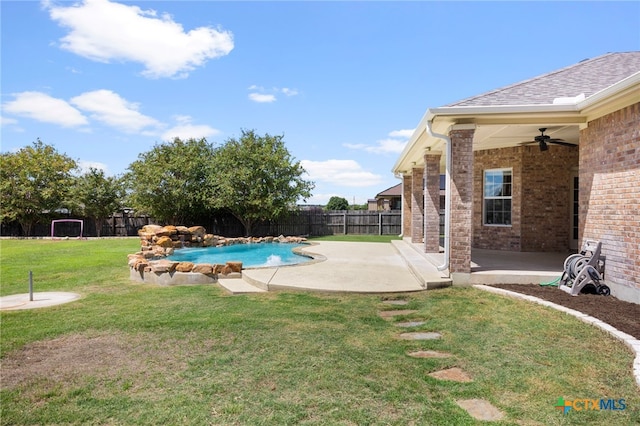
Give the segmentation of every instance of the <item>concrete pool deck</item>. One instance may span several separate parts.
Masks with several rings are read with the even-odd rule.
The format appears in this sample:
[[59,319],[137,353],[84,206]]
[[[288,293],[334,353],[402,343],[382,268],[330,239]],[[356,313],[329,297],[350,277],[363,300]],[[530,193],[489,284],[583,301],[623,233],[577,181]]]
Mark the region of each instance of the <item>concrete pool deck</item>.
[[[303,265],[242,270],[242,280],[221,278],[218,283],[234,294],[251,292],[251,285],[258,291],[283,290],[281,289],[332,292],[381,293],[412,292],[451,285],[451,279],[444,277],[434,266],[424,259],[414,258],[410,267],[406,259],[394,244],[321,241],[303,249],[307,254],[325,259]],[[405,255],[412,256],[413,249],[407,246]]]

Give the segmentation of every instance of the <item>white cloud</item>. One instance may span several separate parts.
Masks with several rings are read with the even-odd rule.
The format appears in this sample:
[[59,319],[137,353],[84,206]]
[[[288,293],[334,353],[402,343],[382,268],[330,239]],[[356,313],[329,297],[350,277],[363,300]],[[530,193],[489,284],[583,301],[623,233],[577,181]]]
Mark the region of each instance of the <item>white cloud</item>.
[[281,92],[287,96],[295,96],[299,94],[298,90],[297,89],[283,88],[282,87]]
[[208,60],[227,55],[234,47],[233,36],[231,32],[209,27],[200,27],[187,31],[168,14],[159,15],[153,10],[144,10],[137,6],[111,2],[104,0],[86,0],[81,3],[66,7],[56,5],[49,1],[42,2],[49,11],[51,19],[69,30],[68,34],[60,39],[60,47],[73,53],[91,60],[107,63],[111,61],[129,61],[141,63],[146,67],[142,74],[150,78],[173,77],[186,77],[190,71],[205,64]]
[[106,164],[100,162],[83,160],[79,160],[77,163],[80,170],[80,175],[87,173],[92,168],[99,170],[103,170],[105,174],[108,174],[108,168]]
[[325,161],[302,160],[300,165],[305,169],[310,180],[315,181],[319,181],[342,186],[351,187],[362,187],[379,185],[383,181],[382,176],[376,174],[365,170],[354,160],[340,160],[333,159]]
[[18,124],[18,120],[12,118],[8,118],[3,116],[0,116],[0,123],[2,126],[11,125],[16,125]]
[[389,132],[390,138],[383,139],[376,141],[375,145],[359,144],[352,144],[346,143],[342,145],[348,148],[359,150],[363,150],[370,153],[377,154],[398,154],[402,152],[408,141],[414,131],[413,129],[406,129],[404,130],[397,130]]
[[391,131],[388,135],[393,138],[401,138],[408,139],[412,136],[415,131],[415,129],[402,129],[404,130],[399,130]]
[[208,138],[220,133],[220,131],[207,125],[196,125],[191,122],[192,118],[188,116],[176,116],[175,118],[178,123],[171,128],[162,133],[162,140],[168,141],[172,140],[176,137],[180,138],[181,140]]
[[265,94],[253,92],[249,94],[249,99],[255,102],[260,103],[270,103],[276,101],[276,99],[275,95],[269,94]]
[[264,87],[256,85],[251,85],[247,90],[253,91],[249,95],[249,99],[255,102],[260,103],[269,103],[274,102],[278,99],[276,95],[281,93],[288,97],[297,96],[299,93],[297,89],[287,88],[281,88],[275,87],[271,89],[265,89]]
[[153,118],[141,114],[138,110],[138,104],[129,102],[112,91],[103,89],[84,93],[71,99],[70,102],[77,107],[92,114],[91,118],[128,133],[142,133],[147,127],[159,128],[162,124]]
[[89,124],[87,118],[77,109],[64,100],[55,98],[44,93],[31,91],[14,94],[15,99],[4,104],[2,109],[6,112],[20,116],[26,117],[43,122],[56,124],[65,127],[76,127]]

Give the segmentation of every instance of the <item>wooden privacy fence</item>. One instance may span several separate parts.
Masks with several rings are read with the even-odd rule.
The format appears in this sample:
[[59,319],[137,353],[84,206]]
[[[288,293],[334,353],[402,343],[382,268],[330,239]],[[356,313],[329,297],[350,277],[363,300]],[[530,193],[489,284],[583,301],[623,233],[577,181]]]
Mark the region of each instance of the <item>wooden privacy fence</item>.
[[[257,223],[253,226],[252,236],[275,236],[279,235],[314,236],[341,234],[396,235],[401,234],[401,211],[327,211],[318,209],[293,211],[276,220]],[[101,229],[101,236],[135,236],[144,225],[158,223],[148,216],[138,216],[128,211],[116,213],[106,220]],[[175,224],[188,226],[203,225],[209,233],[231,237],[244,236],[244,228],[236,218],[229,214],[221,213],[191,223]],[[56,226],[56,236],[75,236],[79,234],[79,224],[62,223]],[[32,236],[50,236],[51,219],[45,219],[33,227]],[[21,236],[22,232],[18,222],[2,224],[2,236]],[[77,218],[84,219],[84,236],[93,237],[97,235],[94,221],[88,218]]]
[[255,226],[253,234],[260,236],[267,235],[305,235],[316,236],[342,234],[394,235],[399,235],[401,231],[401,211],[386,212],[370,211],[334,211],[312,210],[292,212],[287,216],[274,221],[259,224]]

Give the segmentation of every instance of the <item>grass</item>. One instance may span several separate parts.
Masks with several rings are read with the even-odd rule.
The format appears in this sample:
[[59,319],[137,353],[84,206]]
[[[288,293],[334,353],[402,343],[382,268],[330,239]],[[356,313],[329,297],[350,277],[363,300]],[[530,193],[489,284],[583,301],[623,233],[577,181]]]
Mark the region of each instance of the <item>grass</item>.
[[[27,292],[28,269],[34,270],[35,291],[74,291],[84,295],[79,301],[44,309],[1,313],[2,334],[0,344],[2,360],[1,424],[88,424],[395,425],[480,425],[454,403],[459,399],[483,398],[505,412],[504,425],[631,425],[640,423],[640,396],[631,374],[633,356],[621,343],[567,315],[546,308],[465,287],[402,295],[357,295],[278,292],[258,295],[228,296],[211,285],[170,287],[135,284],[129,281],[125,255],[136,250],[137,240],[89,240],[85,241],[0,240],[1,295]],[[625,399],[626,411],[575,411],[563,416],[554,406],[558,398]],[[435,341],[407,341],[396,338],[402,330],[392,323],[407,320],[427,321],[414,331],[439,331],[443,338]],[[416,313],[385,322],[377,312],[398,308],[382,303],[385,298],[405,298]],[[434,380],[427,373],[456,366],[473,376],[473,383],[459,383]],[[407,356],[407,352],[423,349],[450,352],[451,358],[418,359]]]

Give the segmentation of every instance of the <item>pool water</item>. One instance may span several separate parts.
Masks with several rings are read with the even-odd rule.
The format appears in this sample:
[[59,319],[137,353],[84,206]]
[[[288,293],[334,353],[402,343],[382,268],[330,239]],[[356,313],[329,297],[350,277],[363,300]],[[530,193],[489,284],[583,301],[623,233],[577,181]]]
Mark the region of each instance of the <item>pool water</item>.
[[166,258],[170,260],[184,262],[218,264],[224,264],[229,261],[238,261],[243,263],[243,268],[268,267],[291,265],[303,263],[313,260],[312,258],[296,254],[292,250],[298,247],[307,246],[307,244],[285,243],[262,243],[260,244],[240,244],[221,247],[193,248],[184,248],[175,251],[173,255]]

